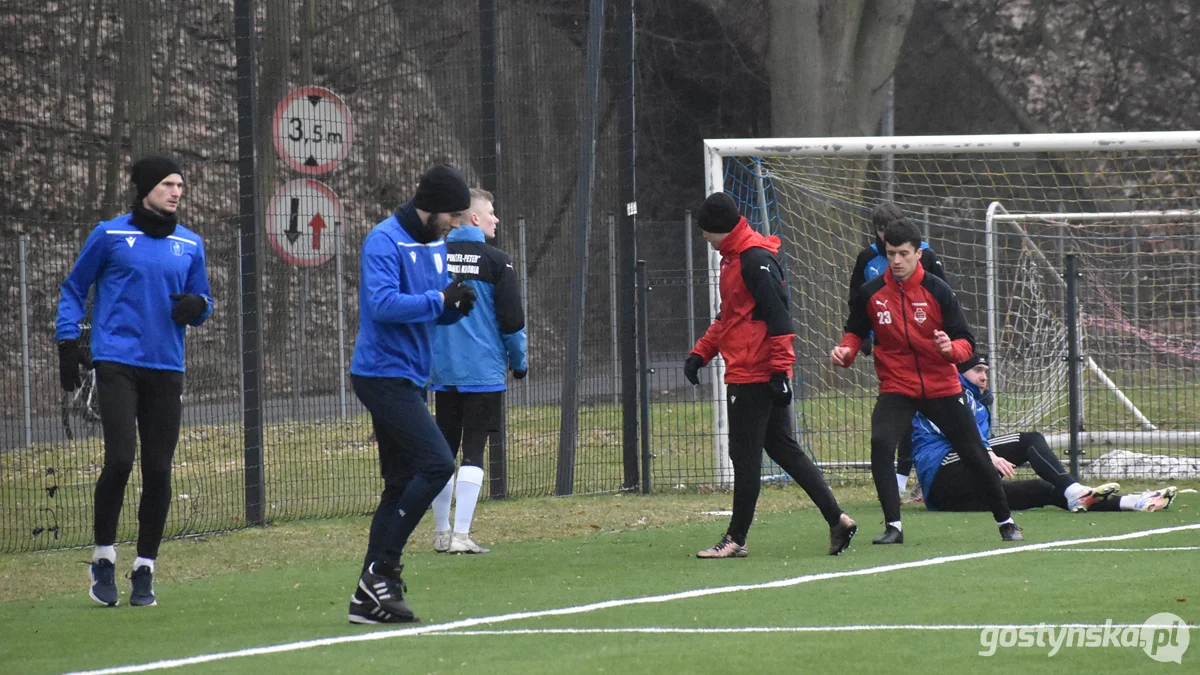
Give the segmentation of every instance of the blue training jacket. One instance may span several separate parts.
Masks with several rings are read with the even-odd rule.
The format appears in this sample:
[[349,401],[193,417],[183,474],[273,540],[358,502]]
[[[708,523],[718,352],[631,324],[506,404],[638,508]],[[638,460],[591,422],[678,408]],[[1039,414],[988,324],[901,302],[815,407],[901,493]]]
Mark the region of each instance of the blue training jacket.
[[[923,493],[928,494],[938,470],[945,463],[952,463],[957,460],[957,453],[953,453],[950,443],[938,427],[922,414],[916,413],[913,418],[912,457]],[[990,426],[990,410],[983,400],[983,396],[978,386],[970,382],[960,374],[959,378],[965,395],[970,403],[974,417],[985,446],[989,448]]]
[[93,283],[96,288],[91,324],[91,354],[94,361],[106,361],[159,370],[185,371],[184,343],[185,327],[175,324],[171,317],[175,302],[169,297],[173,294],[199,294],[207,300],[207,312],[190,325],[199,326],[211,315],[214,307],[206,271],[204,244],[199,236],[182,225],[177,225],[172,235],[164,238],[150,237],[131,223],[132,213],[98,224],[89,235],[70,274],[62,283],[56,323],[55,340],[77,339],[81,333],[79,323],[85,318],[87,295]]
[[462,315],[454,309],[446,310],[440,293],[452,282],[446,260],[446,243],[444,239],[426,243],[419,243],[401,223],[407,223],[414,231],[422,227],[415,209],[410,202],[400,207],[394,215],[377,224],[367,236],[363,244],[359,288],[359,330],[352,359],[351,373],[358,376],[388,378],[404,378],[423,388],[429,382],[432,363],[432,335],[436,323],[457,321]]
[[439,326],[434,333],[434,364],[432,386],[435,390],[445,390],[451,386],[462,392],[488,392],[505,390],[507,370],[527,371],[527,341],[519,289],[513,264],[508,256],[496,247],[486,244],[483,231],[474,225],[463,225],[451,231],[447,239],[449,270],[476,288],[477,301],[472,312],[462,320],[452,325]]

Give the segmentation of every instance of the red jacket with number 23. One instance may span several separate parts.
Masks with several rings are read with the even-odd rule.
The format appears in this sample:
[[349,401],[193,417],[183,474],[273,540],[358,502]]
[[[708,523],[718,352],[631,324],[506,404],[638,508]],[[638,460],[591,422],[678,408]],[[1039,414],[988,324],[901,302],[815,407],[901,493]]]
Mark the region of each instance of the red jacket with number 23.
[[767,383],[774,372],[786,373],[790,379],[795,358],[793,348],[794,334],[790,317],[788,290],[776,255],[781,242],[777,237],[761,235],[750,228],[748,222],[743,217],[720,245],[721,264],[719,285],[721,304],[717,319],[697,342],[691,352],[700,356],[706,365],[719,351],[726,360],[725,382],[729,384]]
[[[955,295],[947,284],[918,265],[912,275],[903,282],[895,280],[890,268],[882,275],[863,285],[850,301],[850,312],[840,346],[851,347],[851,356],[845,361],[846,368],[852,363],[863,341],[874,331],[877,345],[874,349],[875,366],[882,393],[896,393],[915,398],[930,399],[960,394],[962,390],[955,364],[967,360],[974,352],[974,339]],[[944,331],[953,342],[950,357],[943,356],[934,343],[933,333],[938,330]]]

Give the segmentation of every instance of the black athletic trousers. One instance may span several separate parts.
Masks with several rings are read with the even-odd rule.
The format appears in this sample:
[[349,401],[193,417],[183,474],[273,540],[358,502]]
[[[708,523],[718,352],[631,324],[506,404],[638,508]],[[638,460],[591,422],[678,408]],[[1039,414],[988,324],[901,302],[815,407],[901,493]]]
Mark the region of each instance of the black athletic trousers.
[[[1038,479],[1001,482],[1012,511],[1051,506],[1067,509],[1067,503],[1064,492],[1067,487],[1075,482],[1048,445],[1043,435],[1037,431],[994,437],[990,444],[994,453],[1019,467],[1027,463],[1039,477]],[[982,496],[981,486],[972,474],[957,462],[939,468],[925,501],[932,508],[944,511],[988,511]],[[1093,505],[1092,510],[1119,510],[1119,499],[1110,499]]]
[[894,461],[896,450],[902,438],[912,435],[912,416],[919,411],[941,429],[964,465],[978,480],[981,494],[998,523],[1006,520],[1011,516],[1000,478],[989,457],[964,394],[960,394],[933,399],[918,399],[894,393],[883,393],[878,396],[871,420],[871,460],[872,472],[886,522],[900,521],[900,498],[894,472]]
[[729,454],[734,471],[734,487],[732,516],[727,533],[740,545],[744,545],[754,514],[761,487],[762,459],[763,451],[793,478],[815,503],[830,526],[838,522],[842,512],[820,469],[804,452],[794,437],[789,407],[778,407],[773,404],[767,383],[727,385],[729,421]]
[[454,458],[444,437],[428,411],[424,390],[408,380],[401,378],[377,378],[352,375],[351,379],[356,395],[370,412],[378,445],[381,473],[385,486],[371,524],[367,552],[364,558],[363,569],[375,561],[395,567],[398,563],[407,540],[454,471]]
[[141,441],[142,493],[139,506],[137,552],[140,557],[156,559],[171,501],[171,468],[180,432],[184,373],[177,371],[150,369],[102,361],[95,364],[97,392],[105,447],[104,462],[94,493],[94,539],[97,546],[112,545],[115,541],[126,487],[137,452],[139,436]]
[[502,392],[459,392],[455,390],[435,391],[435,405],[436,423],[446,439],[453,456],[457,457],[460,445],[462,449],[463,465],[483,468],[484,453],[490,434],[500,430],[502,415]]

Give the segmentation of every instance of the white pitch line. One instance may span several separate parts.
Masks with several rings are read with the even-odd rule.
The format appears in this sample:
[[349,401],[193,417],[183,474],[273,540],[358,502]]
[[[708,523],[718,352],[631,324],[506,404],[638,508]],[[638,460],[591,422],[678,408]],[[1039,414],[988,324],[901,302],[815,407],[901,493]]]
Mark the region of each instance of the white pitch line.
[[1040,543],[946,556],[848,571],[813,574],[770,582],[701,589],[647,597],[612,600],[556,609],[529,611],[466,619],[445,623],[302,641],[180,658],[163,660],[142,664],[73,672],[68,675],[113,675],[161,670],[242,657],[288,652],[328,646],[450,631],[480,625],[552,616],[573,615],[611,608],[658,603],[752,590],[789,587],[822,580],[871,575],[1015,553],[1048,549],[1064,546],[1134,539],[1189,530],[1200,529],[1198,524],[1154,529],[1110,536]]
[[[990,629],[1000,630],[1030,628],[1145,628],[1146,622],[1138,623],[1084,624],[1080,623],[1058,624],[970,624],[928,625],[922,624],[811,626],[781,626],[700,628],[650,627],[603,628],[520,629],[500,630],[470,630],[430,633],[429,636],[493,636],[567,634],[718,634],[745,633],[822,633],[888,631],[978,631]],[[1200,630],[1200,626],[1183,626],[1189,630]]]
[[1200,550],[1200,546],[1179,546],[1179,547],[1123,548],[1063,548],[1049,549],[1053,552],[1159,552],[1182,551],[1189,551]]

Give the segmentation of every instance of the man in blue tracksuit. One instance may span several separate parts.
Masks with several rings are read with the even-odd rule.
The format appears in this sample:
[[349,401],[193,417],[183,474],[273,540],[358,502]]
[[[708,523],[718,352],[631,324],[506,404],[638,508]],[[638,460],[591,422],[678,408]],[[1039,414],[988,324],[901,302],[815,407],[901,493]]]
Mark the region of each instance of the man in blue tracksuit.
[[[851,303],[859,289],[866,283],[883,274],[889,265],[885,252],[884,232],[889,224],[904,219],[903,211],[893,202],[882,202],[872,210],[871,218],[875,239],[858,254],[849,283],[849,296]],[[896,479],[900,494],[904,496],[913,465],[909,438],[904,438],[897,449]],[[927,241],[922,240],[920,247],[920,262],[926,273],[932,274],[949,283],[943,264]],[[866,339],[859,350],[868,357],[872,351],[874,339]]]
[[[1121,487],[1114,482],[1092,488],[1079,484],[1069,475],[1040,432],[1023,432],[989,438],[991,418],[989,406],[992,394],[987,389],[989,367],[985,356],[977,355],[958,365],[965,404],[969,404],[994,466],[1003,477],[1012,477],[1017,467],[1028,464],[1039,477],[1033,480],[1001,481],[1010,509],[1015,510],[1054,506],[1073,512],[1098,511],[1155,511],[1167,508],[1178,491],[1174,486],[1113,499]],[[927,509],[947,511],[987,511],[981,483],[975,475],[966,469],[946,436],[929,419],[918,413],[913,418],[912,452]]]
[[78,340],[90,288],[96,286],[89,357],[94,363],[105,449],[103,466],[94,493],[94,551],[90,574],[90,598],[102,604],[115,607],[120,601],[115,582],[115,541],[126,485],[132,470],[140,435],[142,490],[138,514],[137,556],[132,571],[130,605],[156,605],[152,576],[170,504],[172,462],[180,431],[185,364],[184,341],[186,326],[199,326],[213,313],[203,242],[197,234],[177,223],[176,212],[184,186],[181,169],[168,157],[154,156],[141,159],[130,168],[136,193],[131,212],[95,226],[69,275],[62,284],[55,333],[59,354],[61,387],[70,392],[81,386],[81,367],[90,367],[88,351]]
[[[493,197],[488,191],[473,189],[471,205],[461,224],[447,236],[449,270],[475,288],[478,300],[471,316],[452,325],[439,326],[435,332],[433,382],[435,393],[436,421],[455,455],[462,444],[463,460],[456,481],[451,478],[433,502],[435,525],[433,545],[437,552],[480,554],[489,552],[470,538],[471,521],[484,478],[483,457],[489,434],[501,431],[507,371],[511,368],[516,379],[523,379],[527,373],[526,338],[524,316],[516,275],[510,258],[501,250],[484,242],[495,237],[498,220],[494,214]],[[449,521],[452,497],[456,505],[453,532]]]
[[355,392],[371,415],[379,451],[384,490],[370,527],[369,542],[357,587],[349,607],[350,623],[397,623],[418,621],[405,601],[400,560],[405,544],[435,497],[454,471],[454,456],[427,409],[424,388],[429,382],[432,363],[432,335],[436,323],[454,323],[470,312],[475,302],[475,288],[452,278],[447,265],[447,251],[443,235],[457,224],[470,204],[470,191],[458,170],[445,164],[432,167],[423,175],[413,198],[372,229],[363,243],[359,292],[359,329],[350,371]]

